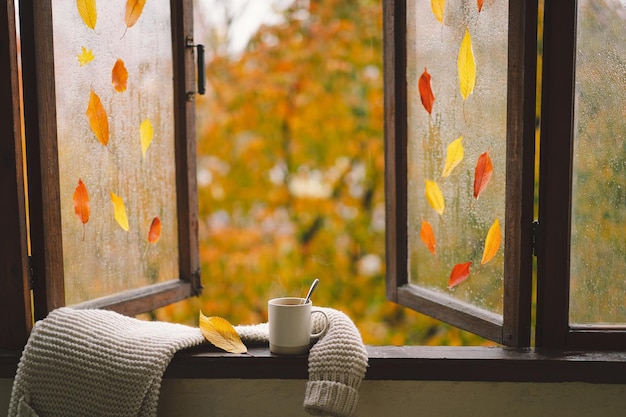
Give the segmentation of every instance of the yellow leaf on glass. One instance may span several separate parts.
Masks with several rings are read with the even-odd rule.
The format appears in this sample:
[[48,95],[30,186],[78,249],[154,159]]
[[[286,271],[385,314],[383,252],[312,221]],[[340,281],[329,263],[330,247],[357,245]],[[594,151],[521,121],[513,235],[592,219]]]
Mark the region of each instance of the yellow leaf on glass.
[[476,66],[473,53],[471,36],[467,28],[466,29],[465,34],[461,43],[457,62],[460,87],[460,92],[464,100],[472,93],[475,85],[476,75]]
[[448,145],[445,163],[442,175],[443,178],[448,177],[454,168],[463,160],[464,156],[464,148],[462,142],[463,137],[461,136]]
[[497,218],[489,229],[487,236],[485,240],[485,245],[481,262],[481,265],[483,265],[490,261],[497,253],[499,249],[501,242],[501,232],[499,222]]
[[123,199],[112,192],[110,192],[111,200],[113,204],[114,212],[114,218],[122,229],[129,232],[129,223]]
[[431,0],[431,8],[433,13],[435,17],[439,22],[443,24],[444,13],[445,5],[445,0]]
[[94,58],[93,51],[83,46],[80,54],[76,55],[81,67],[92,61]]
[[124,92],[127,88],[128,72],[122,59],[117,59],[113,67],[112,72],[112,84],[116,92]]
[[443,215],[444,210],[445,206],[443,195],[438,185],[433,181],[429,180],[425,180],[425,193],[428,204],[440,215]]
[[96,0],[76,0],[77,8],[80,16],[86,26],[93,30],[94,30],[97,22]]
[[142,154],[144,157],[153,139],[154,132],[153,131],[153,127],[148,117],[140,124],[140,135]]
[[218,317],[207,317],[200,312],[199,315],[199,326],[202,333],[207,340],[217,347],[231,353],[247,353],[247,349],[233,326],[225,319]]
[[109,139],[109,127],[107,114],[98,95],[92,90],[90,94],[90,98],[86,114],[88,118],[90,126],[97,139],[102,145],[107,146]]

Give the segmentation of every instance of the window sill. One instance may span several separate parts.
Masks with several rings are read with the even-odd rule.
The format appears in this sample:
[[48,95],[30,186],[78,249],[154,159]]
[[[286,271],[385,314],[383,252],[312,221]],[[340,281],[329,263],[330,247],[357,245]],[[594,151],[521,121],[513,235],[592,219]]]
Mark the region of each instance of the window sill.
[[[626,384],[626,352],[560,352],[531,349],[488,348],[484,347],[368,346],[369,366],[365,378],[369,380],[475,381],[510,382],[580,382],[618,384]],[[249,349],[249,354],[243,355],[230,354],[205,346],[177,352],[165,373],[164,378],[205,379],[223,379],[227,378],[250,379],[308,379],[308,365],[307,356],[279,356],[271,354],[266,347],[256,347]],[[19,360],[19,353],[2,351],[0,355],[0,378],[14,378]]]

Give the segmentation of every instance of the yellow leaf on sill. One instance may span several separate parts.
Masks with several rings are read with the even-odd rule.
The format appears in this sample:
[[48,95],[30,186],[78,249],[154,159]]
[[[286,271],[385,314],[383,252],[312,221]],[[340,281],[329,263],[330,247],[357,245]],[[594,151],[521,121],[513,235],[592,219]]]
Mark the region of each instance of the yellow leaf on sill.
[[200,312],[199,315],[199,326],[202,333],[207,340],[217,347],[231,353],[247,353],[247,349],[233,326],[225,319],[218,317],[207,317]]

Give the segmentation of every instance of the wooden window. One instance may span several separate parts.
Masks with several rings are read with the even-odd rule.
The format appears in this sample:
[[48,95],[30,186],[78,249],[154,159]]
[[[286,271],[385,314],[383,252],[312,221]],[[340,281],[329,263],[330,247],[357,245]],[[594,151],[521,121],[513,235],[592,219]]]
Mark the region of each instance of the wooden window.
[[[537,32],[539,17],[537,2],[510,1],[506,4],[462,3],[447,2],[441,16],[436,2],[413,0],[385,2],[386,127],[387,195],[387,279],[389,299],[508,346],[530,346],[533,252],[537,257],[537,346],[561,348],[616,348],[625,346],[623,301],[624,232],[621,221],[626,214],[620,178],[624,177],[623,126],[624,93],[623,64],[618,58],[623,52],[624,5],[619,2],[594,3],[546,2],[543,35]],[[535,146],[537,45],[543,45],[542,85],[538,217],[533,215]],[[487,149],[494,163],[490,181],[478,199],[476,185],[480,174],[478,156]],[[471,37],[471,58],[476,69],[475,90],[467,92],[467,63],[462,62],[463,44]],[[485,254],[496,245],[490,233],[490,218],[501,218],[502,243],[495,256],[485,261]],[[506,83],[499,82],[489,66],[506,67]],[[452,142],[463,135],[463,159]],[[497,49],[504,37],[507,54],[506,63]],[[445,154],[452,148],[458,154],[456,159]],[[465,279],[461,284],[448,281],[455,278]],[[495,195],[495,205],[489,205],[488,199]],[[499,127],[493,120],[506,119]]]
[[[3,346],[22,346],[29,329],[31,312],[29,286],[32,281],[32,311],[35,319],[44,318],[51,309],[66,305],[112,309],[132,316],[200,293],[195,155],[195,50],[191,1],[146,4],[143,8],[127,9],[126,4],[97,3],[97,8],[53,0],[35,3],[21,2],[19,11],[27,182],[28,218],[24,206],[20,129],[14,125],[16,165],[11,184],[5,184],[19,206],[7,210],[21,228],[10,235],[21,243],[19,257],[22,261],[20,285],[13,285],[13,292],[26,301],[9,308],[26,318],[10,325],[15,336],[7,336]],[[1,69],[7,76],[11,102],[13,124],[20,123],[15,16],[11,1],[2,22],[2,35],[7,37],[9,67]],[[30,245],[30,272],[24,267],[28,237]],[[30,234],[26,233],[27,217]]]

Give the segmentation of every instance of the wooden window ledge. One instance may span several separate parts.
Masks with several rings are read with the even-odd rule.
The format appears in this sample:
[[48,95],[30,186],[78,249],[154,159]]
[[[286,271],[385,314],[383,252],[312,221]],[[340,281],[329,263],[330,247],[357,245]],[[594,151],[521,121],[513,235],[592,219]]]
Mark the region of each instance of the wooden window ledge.
[[[510,382],[577,382],[626,384],[626,352],[615,352],[587,351],[583,352],[547,351],[536,349],[513,349],[497,347],[482,347],[368,346],[369,366],[365,378],[369,380],[475,381]],[[306,355],[296,356],[280,356],[271,354],[266,346],[250,348],[248,354],[241,355],[231,354],[206,346],[177,352],[165,373],[164,378],[219,379],[231,378],[246,379],[308,379],[308,359]],[[19,352],[0,351],[0,378],[14,378],[19,360]]]

